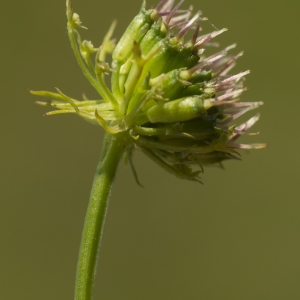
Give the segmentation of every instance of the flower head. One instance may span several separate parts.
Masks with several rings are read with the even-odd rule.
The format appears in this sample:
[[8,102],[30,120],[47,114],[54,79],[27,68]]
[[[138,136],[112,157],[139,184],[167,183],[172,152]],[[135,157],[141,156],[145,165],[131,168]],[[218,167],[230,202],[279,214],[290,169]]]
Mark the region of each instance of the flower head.
[[[229,53],[235,46],[234,44],[210,56],[205,56],[205,47],[214,45],[211,40],[228,29],[217,30],[204,35],[200,34],[201,23],[205,21],[200,11],[192,15],[192,8],[185,10],[181,9],[182,1],[175,5],[173,0],[162,0],[154,9],[146,9],[145,2],[117,44],[111,39],[115,25],[114,21],[100,48],[95,48],[90,41],[82,41],[76,28],[83,28],[78,14],[74,13],[69,0],[67,0],[68,33],[75,56],[85,75],[101,96],[101,100],[88,100],[78,101],[67,96],[57,89],[57,93],[30,91],[34,94],[52,98],[51,102],[39,102],[39,104],[52,106],[59,110],[46,113],[50,115],[60,113],[75,113],[90,121],[101,125],[110,135],[126,131],[131,139],[127,149],[130,157],[133,148],[139,148],[162,167],[177,176],[186,179],[198,181],[203,165],[219,164],[225,159],[239,159],[237,149],[257,149],[266,147],[266,144],[242,144],[235,142],[241,135],[257,133],[247,133],[259,118],[259,113],[242,124],[236,125],[235,120],[250,110],[259,107],[263,102],[240,102],[239,97],[245,89],[243,86],[244,78],[250,71],[243,72],[233,75],[228,74],[242,53],[235,55]],[[111,74],[111,84],[110,88],[104,83],[104,74]],[[106,61],[107,53],[112,55],[111,66]],[[95,64],[92,63],[91,56],[95,52]],[[200,166],[196,171],[191,166]]]

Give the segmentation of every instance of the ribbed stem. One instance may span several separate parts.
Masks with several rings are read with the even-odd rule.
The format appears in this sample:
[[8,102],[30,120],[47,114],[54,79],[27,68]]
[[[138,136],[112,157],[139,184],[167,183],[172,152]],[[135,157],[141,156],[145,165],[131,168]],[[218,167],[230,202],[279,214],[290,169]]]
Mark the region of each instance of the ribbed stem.
[[119,162],[125,149],[128,144],[128,137],[127,133],[121,133],[113,135],[107,133],[104,139],[104,143],[101,157],[94,180],[87,212],[84,225],[77,268],[77,273],[75,291],[75,300],[92,300],[93,286],[96,270],[97,259],[100,245],[108,202],[112,184],[116,173]]

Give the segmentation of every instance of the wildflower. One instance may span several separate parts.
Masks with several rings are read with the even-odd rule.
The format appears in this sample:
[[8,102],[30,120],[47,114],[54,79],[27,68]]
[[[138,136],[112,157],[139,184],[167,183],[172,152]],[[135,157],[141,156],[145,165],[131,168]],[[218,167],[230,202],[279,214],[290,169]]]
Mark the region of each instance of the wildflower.
[[[243,72],[233,75],[228,74],[242,53],[235,55],[229,54],[235,45],[230,46],[210,56],[204,56],[205,48],[213,43],[210,41],[228,29],[223,29],[200,35],[201,25],[206,19],[198,12],[192,16],[192,9],[181,10],[182,0],[174,6],[174,0],[162,0],[154,9],[146,9],[144,2],[140,11],[130,24],[117,44],[112,38],[115,22],[112,25],[99,48],[95,48],[90,41],[82,41],[77,29],[83,27],[78,14],[73,12],[70,2],[67,1],[68,35],[77,60],[84,74],[101,96],[100,100],[76,100],[67,96],[57,89],[57,93],[41,91],[31,91],[33,94],[53,98],[48,102],[38,102],[39,104],[51,106],[57,109],[46,114],[51,115],[62,113],[75,113],[92,122],[100,125],[110,134],[127,133],[129,140],[127,150],[130,158],[134,148],[140,149],[153,160],[169,172],[181,178],[197,181],[203,165],[219,164],[226,159],[239,159],[238,149],[263,149],[267,144],[243,144],[235,142],[239,137],[247,134],[254,135],[258,133],[246,133],[259,120],[259,113],[252,117],[245,123],[236,126],[235,121],[245,113],[260,106],[263,102],[240,102],[240,96],[245,89],[243,86],[244,78],[250,71]],[[104,74],[111,74],[111,84],[110,89],[104,82]],[[108,54],[112,55],[111,66],[105,61]],[[95,52],[95,64],[92,63],[91,56]]]

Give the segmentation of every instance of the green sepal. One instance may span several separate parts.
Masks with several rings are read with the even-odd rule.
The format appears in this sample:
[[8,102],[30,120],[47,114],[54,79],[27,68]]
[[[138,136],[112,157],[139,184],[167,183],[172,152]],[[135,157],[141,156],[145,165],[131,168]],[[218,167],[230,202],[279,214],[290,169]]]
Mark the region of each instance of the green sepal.
[[206,104],[200,96],[192,96],[175,100],[162,104],[158,104],[148,109],[146,113],[148,118],[151,123],[167,123],[182,122],[190,120],[197,117],[206,115],[206,108],[207,110]]
[[152,88],[149,86],[150,74],[148,74],[148,75],[144,80],[143,84],[139,86],[138,90],[130,100],[127,110],[127,122],[129,122],[129,124],[145,104],[150,98],[150,93],[153,94],[150,90]]
[[132,60],[131,57],[119,68],[121,69],[117,72],[119,75],[118,83],[120,91],[122,94],[123,95],[125,91],[125,84],[129,74],[131,68],[133,64],[133,58]]
[[138,87],[138,90],[130,100],[127,111],[126,122],[131,125],[132,121],[134,125],[141,125],[148,122],[148,118],[146,114],[143,110],[143,107],[150,101],[155,103],[155,105],[159,102],[167,101],[167,99],[164,99],[161,94],[161,90],[156,86],[151,87],[149,84],[151,74],[148,74],[144,81],[142,85]]
[[144,147],[148,148],[168,151],[173,152],[180,152],[188,154],[189,153],[209,153],[215,151],[221,151],[229,153],[237,153],[227,146],[227,142],[231,134],[224,132],[215,140],[210,141],[209,139],[205,140],[196,140],[183,138],[165,139],[160,139],[157,137],[145,137],[141,136],[135,141],[140,147]]
[[137,88],[141,84],[148,73],[151,73],[151,77],[154,78],[162,74],[167,73],[175,69],[185,68],[185,67],[189,68],[195,65],[200,57],[196,56],[191,49],[183,47],[182,45],[176,44],[170,44],[168,38],[161,41],[163,42],[158,43],[156,47],[154,47],[152,51],[155,51],[157,49],[156,53],[146,62],[136,84]]
[[162,76],[161,81],[159,84],[160,89],[161,88],[164,98],[171,100],[177,99],[182,97],[181,96],[182,92],[186,89],[189,84],[190,83],[186,81],[181,79],[180,75],[181,71],[180,69],[175,69]]
[[222,165],[221,163],[226,160],[234,159],[236,160],[240,160],[240,158],[230,153],[226,152],[216,151],[212,151],[214,152],[202,154],[200,153],[195,153],[189,154],[186,158],[186,159],[191,161],[192,162],[206,166],[207,165],[219,164],[219,165],[222,169]]
[[203,85],[201,84],[194,84],[189,86],[188,86],[180,93],[180,97],[187,97],[195,95],[203,95],[204,93],[203,89]]
[[152,10],[145,10],[144,5],[140,11],[138,15],[137,14],[127,28],[125,32],[119,41],[114,50],[112,56],[114,60],[124,63],[130,56],[132,53],[132,47],[134,42],[140,43],[141,40],[151,27],[154,22],[151,17]]
[[164,73],[167,73],[172,70],[177,69],[186,68],[190,68],[196,64],[199,59],[199,57],[193,53],[190,48],[186,48],[181,45],[177,44],[174,45],[169,43],[168,38],[160,43],[161,49],[157,54],[152,57],[152,59],[145,64],[142,75],[141,76],[141,80],[145,77],[148,72],[150,72],[153,78],[158,76]]
[[214,126],[214,123],[204,117],[200,117],[195,119],[187,121],[182,123],[181,131],[192,137],[197,140],[202,139],[212,139],[217,138],[221,133],[223,131],[219,129]]
[[205,70],[200,71],[202,72],[197,73],[188,80],[192,83],[198,83],[207,82],[213,79],[213,75],[211,70],[207,71]]
[[180,127],[182,127],[180,123],[177,123],[173,124],[169,124],[157,127],[148,127],[138,126],[134,126],[132,130],[132,135],[137,136],[137,135],[150,136],[158,136],[162,137],[164,136],[168,137],[170,135],[175,135],[181,133],[181,131]]
[[142,151],[152,160],[166,171],[171,174],[178,178],[197,182],[202,183],[199,178],[199,173],[201,173],[201,171],[192,171],[192,169],[188,166],[184,164],[171,164],[167,163],[164,159],[157,154],[153,150],[145,148],[141,148]]
[[142,50],[143,55],[145,55],[149,53],[155,46],[167,36],[167,30],[164,23],[160,20],[159,21],[153,24],[149,30],[142,39],[140,43],[140,46]]

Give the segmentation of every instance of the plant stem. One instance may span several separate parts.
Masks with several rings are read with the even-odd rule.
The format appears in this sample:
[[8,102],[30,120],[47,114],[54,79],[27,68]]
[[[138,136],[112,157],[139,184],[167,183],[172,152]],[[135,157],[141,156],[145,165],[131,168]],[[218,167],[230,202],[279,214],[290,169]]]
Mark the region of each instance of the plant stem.
[[101,157],[99,162],[94,180],[87,212],[85,220],[80,249],[77,271],[75,291],[75,300],[88,300],[92,299],[93,286],[96,270],[97,258],[100,244],[103,233],[103,229],[109,196],[111,188],[117,169],[120,160],[124,151],[128,144],[128,133],[120,133],[113,135],[106,133]]

